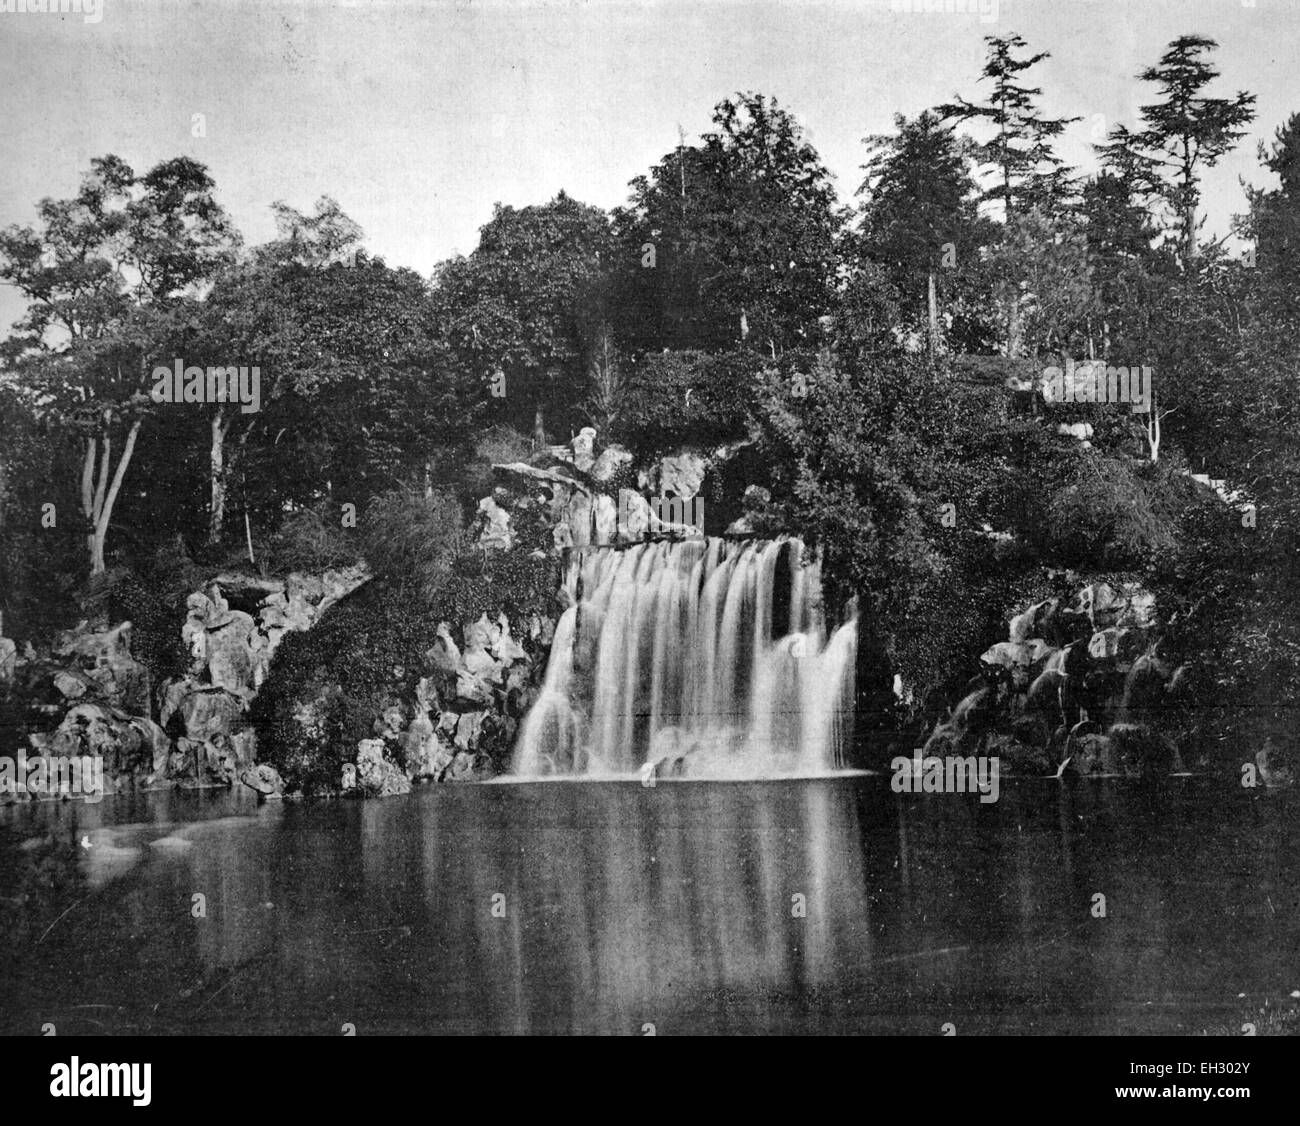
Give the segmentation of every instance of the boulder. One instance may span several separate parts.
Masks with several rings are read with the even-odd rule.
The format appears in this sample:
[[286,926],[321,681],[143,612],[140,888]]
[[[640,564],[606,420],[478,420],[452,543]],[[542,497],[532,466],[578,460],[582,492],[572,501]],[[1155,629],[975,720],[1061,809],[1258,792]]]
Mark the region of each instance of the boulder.
[[594,446],[597,434],[596,430],[591,427],[584,427],[573,440],[573,464],[579,469],[585,472],[592,470],[595,463]]
[[442,780],[455,757],[456,751],[454,745],[450,744],[436,732],[434,738],[423,745],[419,761],[409,768],[413,778],[428,778],[438,781]]
[[1120,773],[1119,763],[1113,743],[1107,736],[1096,733],[1088,733],[1075,738],[1071,743],[1071,755],[1068,770],[1081,776],[1100,775],[1112,775]]
[[485,678],[463,669],[457,673],[456,690],[456,697],[460,703],[472,706],[479,705],[490,705],[493,701],[492,685]]
[[439,690],[433,678],[427,677],[421,677],[416,683],[415,706],[416,714],[440,711],[442,706]]
[[450,778],[455,781],[473,781],[475,776],[475,757],[466,751],[461,751],[454,756],[448,772]]
[[643,476],[642,487],[657,495],[670,495],[689,500],[697,495],[703,483],[707,467],[706,458],[692,451],[683,451],[673,455],[666,456],[650,467]]
[[[559,487],[566,490],[571,489],[589,493],[591,491],[589,483],[581,480],[579,475],[558,467],[540,467],[521,462],[513,463],[493,463],[492,468],[497,471],[532,478],[553,487]],[[560,447],[566,451],[568,447]]]
[[510,512],[499,505],[495,497],[485,497],[479,501],[478,512],[484,520],[484,526],[478,538],[478,545],[485,550],[508,550],[514,545],[514,535],[510,525]]
[[11,683],[15,677],[17,665],[17,646],[15,641],[9,638],[0,636],[0,685]]
[[613,479],[620,470],[632,463],[633,455],[630,451],[620,445],[614,444],[605,448],[595,460],[591,468],[591,476],[601,482],[607,482]]
[[405,773],[383,756],[384,742],[378,739],[366,739],[358,744],[356,768],[358,787],[368,796],[381,797],[409,793],[411,786]]
[[128,723],[140,734],[142,747],[146,750],[150,765],[150,774],[159,775],[165,773],[171,746],[171,741],[160,725],[146,717],[133,717]]
[[463,750],[477,750],[482,731],[484,718],[487,713],[483,711],[468,711],[460,714],[457,722],[454,743]]
[[222,626],[208,629],[207,650],[207,666],[211,684],[246,699],[251,698],[253,690],[254,656],[250,644],[250,638],[256,627],[251,616],[241,611],[228,611]]
[[409,775],[416,777],[422,772],[418,769],[430,756],[433,746],[437,743],[435,728],[427,712],[420,710],[414,717],[402,738],[402,756],[405,767]]
[[277,771],[271,765],[263,763],[247,769],[241,773],[240,780],[255,791],[264,799],[279,797],[283,795],[283,783]]
[[185,696],[179,709],[187,737],[193,740],[206,741],[218,734],[230,734],[241,721],[243,713],[242,700],[221,688],[197,688]]
[[1066,613],[1077,619],[1086,619],[1096,631],[1116,624],[1119,616],[1126,604],[1126,600],[1109,583],[1094,583],[1084,588],[1078,593]]
[[425,658],[438,670],[449,673],[456,673],[461,667],[461,652],[451,635],[448,623],[442,621],[437,628],[435,642],[425,654]]
[[384,707],[372,725],[372,729],[375,735],[384,739],[395,739],[406,729],[405,711],[400,704],[394,702]]
[[1032,605],[1011,619],[1009,630],[1009,640],[1014,643],[1026,641],[1033,637],[1041,638],[1055,645],[1061,644],[1067,639],[1061,635],[1060,626],[1057,617],[1060,605],[1060,599],[1050,598]]
[[1051,659],[1056,652],[1042,640],[1036,638],[1021,642],[998,642],[980,655],[980,662],[985,665],[1006,668],[1012,675],[1013,686],[1018,690],[1023,690]]
[[497,619],[498,631],[492,647],[492,653],[500,661],[506,665],[516,661],[526,659],[527,654],[520,644],[513,639],[509,622],[504,612],[500,612]]
[[1106,733],[1114,748],[1119,771],[1133,776],[1154,777],[1182,772],[1184,768],[1180,753],[1172,740],[1144,724],[1116,723]]
[[65,669],[57,672],[53,678],[53,685],[65,699],[73,700],[81,698],[90,690],[96,687],[95,683],[89,676],[77,669]]
[[473,676],[495,684],[502,681],[502,665],[481,642],[468,647],[462,656],[460,672],[468,673]]
[[759,485],[750,484],[744,491],[742,498],[742,515],[725,528],[726,535],[746,535],[753,534],[757,531],[759,519],[766,514],[771,502],[771,491]]
[[1090,439],[1094,436],[1093,426],[1089,423],[1083,422],[1077,422],[1072,424],[1060,423],[1057,427],[1057,433],[1062,436],[1072,437],[1081,442]]
[[1090,657],[1100,660],[1111,660],[1122,666],[1126,666],[1138,658],[1147,648],[1149,644],[1148,632],[1141,628],[1111,627],[1093,634],[1089,642],[1088,649]]
[[1148,628],[1155,624],[1156,601],[1155,594],[1135,585],[1124,592],[1125,601],[1117,616],[1116,625],[1129,627]]

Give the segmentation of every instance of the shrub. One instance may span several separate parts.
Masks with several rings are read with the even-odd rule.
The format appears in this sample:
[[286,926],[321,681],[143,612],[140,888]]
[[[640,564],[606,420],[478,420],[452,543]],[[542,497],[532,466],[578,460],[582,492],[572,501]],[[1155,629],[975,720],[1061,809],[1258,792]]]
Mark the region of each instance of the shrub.
[[1047,548],[1064,565],[1145,569],[1161,557],[1173,553],[1178,546],[1176,522],[1166,500],[1126,462],[1102,457],[1083,457],[1072,482],[1055,491],[1047,512],[1048,523],[1044,531]]
[[366,560],[373,574],[406,593],[428,602],[437,593],[455,557],[465,545],[460,507],[454,499],[440,492],[426,494],[412,486],[402,486],[372,499],[366,510],[362,528]]
[[533,452],[533,441],[508,425],[499,424],[491,427],[476,440],[471,450],[463,450],[455,455],[445,452],[435,464],[436,478],[445,492],[453,492],[465,511],[472,509],[479,499],[490,494],[494,484],[493,465],[528,461]]
[[357,561],[361,553],[355,539],[343,526],[337,506],[320,502],[314,507],[294,512],[286,517],[272,542],[269,559],[264,561],[276,572],[306,571],[317,572],[330,568],[345,566]]

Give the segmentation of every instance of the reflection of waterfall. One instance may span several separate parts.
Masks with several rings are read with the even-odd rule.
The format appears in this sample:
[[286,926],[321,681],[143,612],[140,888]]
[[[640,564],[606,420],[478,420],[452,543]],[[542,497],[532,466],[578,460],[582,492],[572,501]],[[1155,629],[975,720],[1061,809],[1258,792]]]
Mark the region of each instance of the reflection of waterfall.
[[[652,1023],[659,1034],[818,1031],[852,1028],[857,1015],[839,987],[873,962],[874,938],[855,789],[841,780],[811,780],[775,786],[764,783],[643,788],[625,785],[520,787],[496,802],[479,827],[481,845],[466,855],[463,836],[446,832],[434,807],[425,803],[423,870],[432,915],[459,940],[439,948],[447,979],[473,983],[478,1008],[471,1020],[481,1027],[518,1033],[640,1034]],[[493,892],[505,895],[507,917],[495,919],[488,908]],[[422,838],[413,827],[402,846]]]
[[589,549],[578,553],[567,571],[564,591],[569,604],[557,627],[543,690],[522,726],[514,765],[520,775],[571,774],[595,776],[628,773],[648,762],[661,762],[661,773],[716,776],[822,772],[838,767],[848,734],[856,643],[856,620],[852,618],[827,638],[821,602],[820,568],[797,539],[735,543],[717,539],[640,544],[623,551]]

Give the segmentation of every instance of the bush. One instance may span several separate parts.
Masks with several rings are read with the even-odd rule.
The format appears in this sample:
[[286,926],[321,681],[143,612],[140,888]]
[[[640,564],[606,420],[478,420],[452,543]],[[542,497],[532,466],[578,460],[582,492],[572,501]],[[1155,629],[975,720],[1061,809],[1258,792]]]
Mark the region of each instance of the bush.
[[472,451],[463,451],[458,455],[444,455],[436,466],[437,478],[444,492],[453,492],[463,509],[472,509],[478,500],[491,493],[494,483],[493,465],[528,461],[533,452],[533,441],[507,425],[499,424],[491,427],[475,441]]
[[322,502],[311,508],[301,510],[286,516],[273,540],[268,559],[263,561],[276,573],[297,571],[318,572],[355,563],[361,555],[356,539],[344,528],[338,506]]
[[460,507],[455,499],[439,492],[427,495],[412,486],[403,486],[373,498],[366,510],[363,527],[366,560],[373,574],[404,593],[426,601],[430,601],[440,588],[455,557],[465,546]]
[[1068,566],[1146,569],[1178,548],[1176,517],[1159,488],[1150,486],[1128,462],[1101,457],[1081,457],[1073,481],[1053,493],[1043,534],[1047,550],[1061,563]]

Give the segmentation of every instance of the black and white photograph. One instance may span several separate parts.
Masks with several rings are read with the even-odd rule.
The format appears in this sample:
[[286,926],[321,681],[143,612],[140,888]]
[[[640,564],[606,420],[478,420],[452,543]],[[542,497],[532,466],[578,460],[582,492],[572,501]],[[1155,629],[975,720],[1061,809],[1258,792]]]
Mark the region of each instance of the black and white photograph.
[[[202,1090],[201,1058],[260,1093],[268,1037],[335,1038],[329,1057],[420,1069],[432,1050],[364,1047],[389,1037],[862,1037],[956,1059],[979,1040],[1069,1060],[1096,1105],[1246,1101],[1286,1076],[1250,1066],[1260,1038],[1300,1034],[1300,2],[1246,0],[0,0],[0,842],[0,1034],[46,1052],[18,1086],[46,1107],[82,1096],[165,1110],[164,1082]],[[1087,1068],[1087,1040],[1122,1062]],[[189,1038],[225,1037],[214,1057]]]

